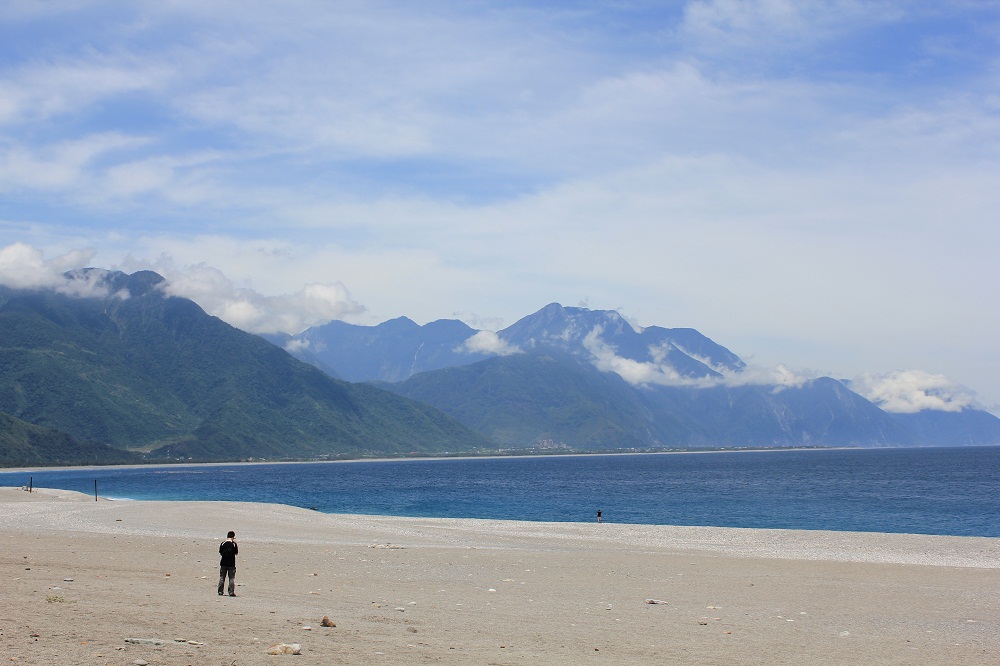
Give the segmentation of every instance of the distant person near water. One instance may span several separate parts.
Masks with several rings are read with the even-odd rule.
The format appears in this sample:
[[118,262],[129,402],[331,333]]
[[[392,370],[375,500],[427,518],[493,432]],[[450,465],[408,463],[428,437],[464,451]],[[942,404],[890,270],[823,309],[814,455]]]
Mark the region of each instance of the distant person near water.
[[235,540],[235,535],[234,531],[229,531],[226,540],[220,544],[219,551],[221,556],[220,565],[220,576],[218,586],[218,595],[224,595],[224,585],[227,575],[229,579],[228,588],[228,594],[232,597],[236,597],[235,590],[236,558],[238,551],[238,546]]
[[597,520],[598,524],[602,522],[602,510],[598,509],[596,513]]

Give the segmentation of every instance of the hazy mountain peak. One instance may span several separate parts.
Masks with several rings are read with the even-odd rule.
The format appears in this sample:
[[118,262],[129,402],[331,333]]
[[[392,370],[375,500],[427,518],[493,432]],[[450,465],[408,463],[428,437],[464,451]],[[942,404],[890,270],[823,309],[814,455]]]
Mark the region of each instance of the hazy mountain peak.
[[635,330],[620,314],[614,311],[591,310],[583,307],[566,307],[556,303],[550,303],[540,310],[523,318],[511,326],[498,333],[502,339],[523,349],[529,349],[546,345],[564,348],[568,346],[578,346],[599,327],[606,336],[617,336],[625,334],[635,334]]
[[121,271],[87,267],[69,271],[64,274],[66,285],[58,290],[64,293],[80,296],[101,297],[116,295],[120,297],[141,296],[161,287],[166,279],[154,271],[144,270],[129,274]]
[[[375,326],[356,325],[337,320],[321,326],[312,327],[282,343],[285,348],[302,360],[311,363],[321,362],[327,367],[335,370],[338,376],[349,381],[401,381],[419,372],[469,363],[492,355],[483,349],[469,348],[464,344],[476,334],[475,330],[459,320],[437,320],[422,326],[404,316],[383,322]],[[300,342],[306,344],[307,349],[300,349],[295,345]]]
[[377,326],[387,330],[399,331],[402,330],[411,330],[419,328],[418,324],[406,316],[401,316],[384,322]]
[[700,379],[719,379],[722,373],[741,371],[744,363],[728,350],[692,329],[670,329],[651,327],[638,330],[615,310],[592,310],[581,307],[565,307],[553,302],[537,312],[522,319],[498,334],[502,340],[523,350],[555,348],[586,360],[601,370],[613,372],[633,384],[681,384]]

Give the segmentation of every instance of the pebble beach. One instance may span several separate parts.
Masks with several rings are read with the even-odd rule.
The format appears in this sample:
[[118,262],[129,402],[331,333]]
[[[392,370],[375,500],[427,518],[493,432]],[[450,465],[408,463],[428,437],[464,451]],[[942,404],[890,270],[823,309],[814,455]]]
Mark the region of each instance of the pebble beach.
[[[1000,664],[1000,539],[897,534],[634,525],[335,515],[280,505],[225,502],[110,501],[63,490],[2,488],[0,492],[0,593],[0,654],[12,664],[299,664],[968,664]],[[236,597],[217,596],[218,545],[232,529],[239,544]]]

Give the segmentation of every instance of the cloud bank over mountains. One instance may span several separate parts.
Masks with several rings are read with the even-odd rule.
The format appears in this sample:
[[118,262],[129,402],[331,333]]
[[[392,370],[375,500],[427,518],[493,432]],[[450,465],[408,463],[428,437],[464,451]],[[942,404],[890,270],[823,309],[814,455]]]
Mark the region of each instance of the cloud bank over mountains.
[[[683,376],[667,361],[642,362],[618,356],[613,347],[600,339],[600,331],[596,329],[587,338],[587,348],[594,356],[594,364],[599,370],[616,373],[629,383],[636,386],[656,385],[699,388],[747,386],[751,385],[772,386],[777,390],[792,387],[800,387],[817,378],[820,374],[813,371],[794,371],[781,364],[772,368],[749,365],[736,372],[723,367],[718,369],[721,376],[692,378]],[[865,373],[846,382],[851,389],[890,413],[915,413],[926,410],[956,412],[972,407],[983,408],[976,399],[976,392],[941,375],[918,370],[899,370],[884,374]]]
[[642,361],[620,356],[614,346],[602,339],[603,330],[597,327],[584,337],[584,346],[593,356],[593,363],[600,371],[616,373],[633,386],[652,385],[703,388],[718,386],[735,386],[758,385],[773,386],[777,389],[788,387],[799,387],[818,376],[812,372],[795,372],[782,365],[771,368],[749,365],[737,370],[714,364],[708,359],[678,348],[682,352],[711,368],[718,376],[689,377],[679,373],[666,357],[669,345],[648,348],[653,361]]
[[897,413],[915,413],[925,410],[932,410],[950,412],[959,412],[968,407],[976,407],[975,392],[950,380],[945,376],[917,370],[893,371],[884,375],[863,374],[850,382],[851,388],[888,412]]
[[[264,295],[248,287],[238,287],[219,270],[205,264],[182,267],[166,255],[152,262],[126,258],[121,269],[127,272],[138,270],[153,270],[165,278],[164,290],[169,295],[187,298],[196,302],[207,312],[238,328],[253,333],[300,332],[306,328],[364,311],[364,307],[355,301],[342,283],[308,284],[296,293],[273,296]],[[99,273],[68,277],[67,273],[87,267],[96,252],[89,249],[75,250],[51,259],[45,259],[42,250],[23,243],[16,243],[0,249],[0,284],[16,288],[51,288],[70,295],[89,296],[108,296],[107,287],[101,284]]]
[[246,287],[237,287],[219,270],[204,264],[180,268],[169,260],[159,260],[153,269],[167,279],[166,292],[171,295],[188,298],[198,303],[206,311],[243,330],[254,333],[297,333],[310,327],[364,311],[363,306],[353,300],[343,283],[308,284],[296,293],[268,296]]
[[481,353],[491,354],[501,356],[507,356],[523,352],[520,348],[501,339],[495,331],[480,330],[465,341],[461,346],[459,350],[474,354]]

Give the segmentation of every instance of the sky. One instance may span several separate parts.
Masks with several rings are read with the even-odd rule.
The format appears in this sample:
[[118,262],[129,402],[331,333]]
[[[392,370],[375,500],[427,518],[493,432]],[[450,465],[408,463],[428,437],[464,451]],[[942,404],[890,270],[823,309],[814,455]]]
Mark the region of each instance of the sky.
[[76,267],[157,271],[209,312],[251,332],[295,332],[336,318],[367,325],[404,315],[420,323],[454,317],[480,329],[498,330],[550,303],[618,311],[637,326],[694,327],[754,365],[857,380],[872,394],[896,385],[913,400],[952,391],[1000,414],[1000,367],[995,340],[1000,320],[1000,3],[993,0],[689,0],[521,0],[130,2],[8,0],[0,5],[0,283],[21,284]]

